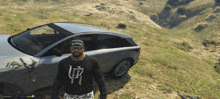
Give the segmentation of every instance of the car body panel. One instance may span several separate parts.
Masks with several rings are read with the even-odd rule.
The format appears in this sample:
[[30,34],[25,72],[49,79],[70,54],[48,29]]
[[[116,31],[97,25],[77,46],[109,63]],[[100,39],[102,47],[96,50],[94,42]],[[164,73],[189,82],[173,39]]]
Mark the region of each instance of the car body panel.
[[[53,56],[41,57],[39,61],[39,66],[35,68],[34,72],[31,75],[30,73],[30,77],[33,77],[31,78],[30,79],[30,83],[31,81],[30,85],[31,87],[25,89],[23,90],[27,93],[37,89],[46,87],[51,86],[52,86],[55,78],[57,74],[58,69],[58,65],[60,61],[61,60],[65,58],[70,56],[72,54],[64,54],[61,56],[55,56],[55,55]],[[93,56],[95,54],[92,52],[85,52],[83,53],[89,56]],[[35,82],[34,82],[31,80],[35,79]],[[26,85],[22,87],[28,86]]]
[[87,31],[92,32],[93,31],[98,32],[104,32],[102,30],[90,27],[82,26],[84,25],[78,25],[80,24],[76,25],[67,23],[53,23],[56,25],[60,27],[73,33],[74,33],[89,32]]
[[134,49],[138,49],[141,47],[139,46],[133,46],[135,47],[130,47],[118,48],[106,49],[102,49],[94,51],[93,50],[94,54],[94,57],[98,59],[100,63],[102,72],[105,73],[109,72],[117,63],[124,59],[129,57],[135,59],[137,59],[137,60],[134,61],[138,61],[138,60],[137,57],[139,53],[134,51],[130,51]]
[[[10,37],[10,35],[1,35],[0,38],[0,47],[1,45],[0,52],[0,60],[1,66],[0,64],[0,69],[5,68],[5,66],[6,66],[8,62],[10,62],[14,61],[19,63],[21,61],[18,59],[13,59],[16,57],[30,57],[32,56],[23,53],[11,46],[8,42],[8,37]],[[28,63],[31,62],[29,59],[26,59],[26,60]]]
[[13,48],[8,42],[8,37],[10,37],[10,35],[0,35],[0,44],[1,48],[0,51],[1,49],[0,54],[0,59],[4,57],[7,57],[17,55],[23,55],[25,54],[21,52],[16,49]]
[[[105,34],[117,36],[117,37],[126,39],[133,46],[125,47],[111,48],[94,50],[88,51],[84,51],[84,54],[98,59],[101,69],[103,73],[108,73],[117,63],[126,58],[130,58],[134,59],[134,63],[131,64],[135,65],[138,61],[139,54],[141,53],[137,51],[142,48],[136,44],[133,40],[133,37],[122,33],[100,28],[92,27],[94,26],[82,25],[66,23],[53,23],[58,26],[59,26],[73,34],[73,35],[68,34],[68,36],[50,45],[46,48],[42,50],[38,53],[32,56],[25,53],[17,49],[13,43],[13,41],[9,38],[14,36],[6,35],[0,35],[0,46],[1,44],[0,53],[0,82],[11,84],[15,85],[23,89],[25,93],[28,93],[41,88],[52,86],[58,70],[58,65],[59,61],[71,55],[71,53],[62,54],[62,56],[50,55],[52,56],[45,56],[43,55],[49,51],[57,45],[71,38],[83,35],[92,35],[92,40],[95,42],[97,39],[96,35]],[[12,41],[12,45],[8,41],[8,39]]]
[[[12,59],[7,59],[10,60],[14,60],[17,64],[22,65],[22,64],[23,63],[19,62],[19,58],[21,58],[25,60],[26,63],[28,58],[31,58],[36,61],[37,61],[37,63],[34,67],[34,69],[33,71],[28,73],[27,77],[26,78],[26,74],[29,70],[27,69],[23,66],[16,69],[14,67],[1,69],[0,76],[0,82],[13,84],[14,85],[21,87],[24,91],[26,93],[30,92],[37,89],[45,87],[52,86],[54,80],[56,76],[56,74],[58,70],[58,65],[59,61],[71,55],[72,54],[64,54],[61,56],[52,56],[37,58],[31,57],[15,57]],[[89,56],[94,56],[94,53],[92,52],[85,52],[83,53]],[[16,65],[15,67],[17,67]]]
[[[29,79],[31,78],[30,74],[32,74],[35,72],[31,72],[29,67],[29,69],[28,69],[24,66],[20,60],[20,58],[24,60],[24,62],[28,65],[32,64],[32,60],[33,60],[38,63],[39,59],[32,56],[16,56],[2,60],[1,58],[1,61],[6,61],[10,64],[7,65],[9,66],[5,68],[1,68],[0,71],[1,71],[0,74],[0,82],[12,84],[20,87],[24,89],[29,87],[26,86],[33,86],[29,84],[32,84]],[[36,68],[37,68],[38,65],[37,64],[33,67]],[[27,73],[27,78],[26,76]],[[14,68],[13,66],[14,64]]]
[[[86,24],[69,23],[54,23],[55,25],[65,28],[65,30],[66,30],[75,34],[88,33],[94,32],[95,34],[95,32],[98,33],[107,33],[120,34],[125,36],[129,36],[129,35],[119,32],[115,31],[100,27]],[[78,28],[75,28],[76,27]]]
[[[93,35],[102,34],[102,33],[93,32],[95,33],[92,32],[90,33],[83,33],[85,32],[78,34],[80,33],[78,33],[74,35],[69,36],[63,39],[62,39],[59,41],[49,46],[40,52],[33,56],[38,57],[40,57],[41,56],[50,49],[62,42],[70,38],[72,38],[76,36],[82,35],[95,34]],[[104,32],[105,34],[109,34],[122,37],[123,38],[131,38],[132,40],[133,37],[120,34],[113,34]]]

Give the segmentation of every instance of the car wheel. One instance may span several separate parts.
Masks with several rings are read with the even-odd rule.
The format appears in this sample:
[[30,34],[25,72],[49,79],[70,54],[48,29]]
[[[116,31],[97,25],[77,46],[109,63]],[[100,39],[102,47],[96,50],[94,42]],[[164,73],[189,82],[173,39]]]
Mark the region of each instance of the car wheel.
[[116,79],[118,79],[127,73],[128,69],[129,70],[131,66],[131,64],[129,60],[123,60],[117,64],[116,65],[111,71],[110,73],[111,75],[112,76]]

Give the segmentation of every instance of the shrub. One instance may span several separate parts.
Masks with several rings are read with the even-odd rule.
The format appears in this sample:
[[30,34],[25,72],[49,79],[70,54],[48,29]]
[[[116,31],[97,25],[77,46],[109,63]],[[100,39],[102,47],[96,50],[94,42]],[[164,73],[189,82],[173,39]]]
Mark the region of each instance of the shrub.
[[203,43],[203,45],[207,47],[207,46],[209,43],[209,41],[208,40],[204,40]]
[[172,6],[168,5],[167,4],[164,8],[164,10],[171,10],[172,8]]
[[120,23],[119,22],[118,27],[122,28],[126,28],[126,24],[122,23]]
[[157,14],[153,14],[155,15],[151,15],[150,18],[152,20],[155,22],[158,21],[159,18],[158,18]]
[[[220,13],[220,7],[219,6],[216,6],[213,12],[214,13]],[[215,2],[218,3],[217,5],[219,5],[220,2]]]
[[220,66],[218,65],[216,66],[214,66],[214,67],[216,71],[216,72],[220,74]]
[[211,21],[216,18],[216,14],[212,13],[210,14],[206,17],[207,22],[208,21]]
[[180,7],[180,8],[177,9],[177,13],[181,15],[184,15],[186,11],[185,8]]
[[203,31],[201,30],[205,29],[205,27],[209,26],[206,24],[199,24],[195,29],[196,32]]
[[178,43],[178,47],[180,50],[187,51],[191,51],[189,50],[194,48],[187,42],[181,42],[183,43]]
[[166,66],[170,69],[177,70],[180,68],[177,66]]
[[209,44],[217,45],[217,42],[213,40],[209,42],[211,43]]
[[160,88],[159,90],[163,91],[163,93],[171,93],[172,91],[172,89],[170,88]]
[[212,66],[214,67],[216,72],[220,74],[220,59],[218,59],[218,63],[215,63],[216,66]]
[[143,2],[139,2],[139,5],[143,5]]
[[207,39],[203,41],[203,44],[206,48],[208,44],[218,45],[217,41],[211,40],[207,40]]

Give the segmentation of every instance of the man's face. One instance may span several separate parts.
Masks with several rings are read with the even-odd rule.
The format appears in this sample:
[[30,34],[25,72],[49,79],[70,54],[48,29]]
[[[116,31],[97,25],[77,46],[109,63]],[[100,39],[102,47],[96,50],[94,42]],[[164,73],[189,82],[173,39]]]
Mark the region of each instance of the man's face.
[[78,57],[81,56],[84,50],[85,49],[81,47],[77,47],[74,46],[70,47],[70,51],[74,57]]

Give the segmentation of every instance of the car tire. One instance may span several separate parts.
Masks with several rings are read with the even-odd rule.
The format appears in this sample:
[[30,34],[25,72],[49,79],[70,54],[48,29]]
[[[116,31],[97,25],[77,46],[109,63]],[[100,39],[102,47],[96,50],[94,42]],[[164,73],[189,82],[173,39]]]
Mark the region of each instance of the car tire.
[[128,60],[123,60],[121,61],[114,66],[110,72],[110,74],[113,78],[118,79],[120,78],[127,73],[131,66],[131,62]]

